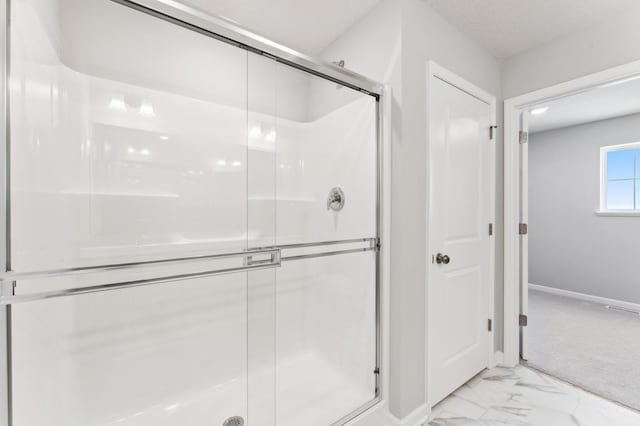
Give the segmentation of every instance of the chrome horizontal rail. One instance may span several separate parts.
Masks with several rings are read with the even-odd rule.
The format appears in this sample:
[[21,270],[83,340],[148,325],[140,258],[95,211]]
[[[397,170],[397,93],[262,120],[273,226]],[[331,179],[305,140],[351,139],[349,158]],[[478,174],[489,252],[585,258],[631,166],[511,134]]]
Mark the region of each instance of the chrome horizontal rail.
[[122,270],[141,269],[148,266],[159,265],[167,265],[212,260],[220,260],[240,257],[253,256],[263,254],[269,254],[278,251],[279,257],[279,249],[275,247],[269,247],[258,249],[216,254],[189,256],[176,258],[160,259],[104,265],[88,266],[34,271],[20,272],[8,271],[0,275],[0,281],[12,281],[28,279],[47,278],[62,276],[72,276],[86,274],[117,271]]
[[[227,253],[194,256],[104,265],[22,272],[9,271],[0,275],[0,283],[4,286],[11,286],[9,291],[4,291],[0,297],[0,305],[4,305],[84,294],[186,280],[196,278],[226,274],[252,271],[277,267],[281,266],[283,261],[290,261],[364,252],[378,250],[377,238],[359,238],[353,239],[291,244]],[[203,271],[182,273],[93,285],[22,294],[14,294],[12,285],[17,281],[61,277],[69,277],[108,272],[115,272],[144,270],[147,266],[165,266],[182,264],[192,262],[230,259],[238,257],[244,258],[243,266],[214,269],[208,269]],[[368,246],[341,250],[323,251],[298,255],[282,256],[282,250],[291,249],[300,249],[350,244],[368,243]],[[268,258],[260,259],[260,255],[268,255]]]
[[301,248],[315,247],[331,245],[347,244],[362,243],[369,243],[373,244],[378,240],[375,238],[357,238],[355,239],[337,240],[305,243],[289,244],[276,245],[276,247],[282,250],[286,249]]
[[238,267],[172,275],[154,278],[143,279],[90,286],[56,290],[19,295],[5,296],[0,297],[0,305],[6,305],[69,296],[129,288],[158,284],[163,283],[177,282],[190,279],[219,275],[248,271],[252,271],[277,267],[281,265],[279,257],[277,263],[252,265]]
[[12,281],[28,279],[49,278],[64,276],[68,276],[135,269],[141,269],[148,266],[165,265],[212,260],[219,260],[240,257],[247,257],[246,265],[253,265],[266,262],[252,259],[256,256],[262,254],[270,254],[278,250],[278,257],[281,250],[300,248],[309,248],[333,245],[361,243],[370,243],[374,248],[377,238],[358,238],[352,239],[278,245],[256,248],[235,252],[179,257],[180,258],[159,259],[112,264],[53,269],[36,271],[28,271],[22,272],[8,271],[0,275],[0,281]]
[[374,251],[377,249],[374,247],[364,247],[366,248],[361,248],[340,250],[325,252],[312,253],[300,255],[284,256],[280,259],[282,261],[301,260],[306,259],[324,257],[338,255],[354,253],[358,253],[370,251]]

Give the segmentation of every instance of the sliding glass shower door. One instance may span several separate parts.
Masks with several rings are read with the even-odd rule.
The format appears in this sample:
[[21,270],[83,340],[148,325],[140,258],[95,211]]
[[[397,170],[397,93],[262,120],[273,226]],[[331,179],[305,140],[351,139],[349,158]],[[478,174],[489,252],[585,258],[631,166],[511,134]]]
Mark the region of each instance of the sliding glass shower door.
[[171,425],[244,425],[262,426],[327,425],[337,423],[378,397],[378,333],[377,100],[371,96],[122,3],[108,0],[11,0],[9,184],[8,220],[10,236],[9,271],[3,279],[11,281],[11,293],[2,300],[11,306],[11,411],[13,426]]
[[[11,269],[19,273],[56,271],[43,277],[16,279],[15,296],[24,296],[72,289],[100,290],[105,286],[132,283],[132,287],[13,304],[12,309],[12,343],[13,425],[87,426],[92,425],[220,425],[231,416],[247,417],[248,288],[243,256],[203,257],[247,251],[247,51],[107,0],[19,0],[11,2]],[[149,279],[177,275],[181,280],[136,287]],[[210,276],[205,272],[238,268],[238,273]],[[182,258],[188,262],[157,262]]]
[[[282,266],[274,270],[249,273],[249,381],[249,420],[255,424],[286,426],[331,424],[376,398],[376,243],[377,158],[375,98],[264,57],[249,54],[249,118],[248,122],[249,182],[249,239],[251,248],[274,245],[281,250]],[[273,398],[266,406],[253,401],[252,392],[258,399]],[[256,391],[259,386],[276,390],[274,394]]]

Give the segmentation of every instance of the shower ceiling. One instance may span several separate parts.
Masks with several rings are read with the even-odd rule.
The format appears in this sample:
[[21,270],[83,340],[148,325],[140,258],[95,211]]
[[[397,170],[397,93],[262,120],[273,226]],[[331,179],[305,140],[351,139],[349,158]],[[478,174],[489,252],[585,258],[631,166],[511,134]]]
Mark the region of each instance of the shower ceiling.
[[272,40],[288,46],[307,54],[316,55],[320,53],[342,34],[371,10],[381,0],[325,0],[321,1],[313,0],[264,0],[251,2],[232,0],[183,0],[182,3],[192,6],[211,14],[222,16],[252,31],[260,34]]

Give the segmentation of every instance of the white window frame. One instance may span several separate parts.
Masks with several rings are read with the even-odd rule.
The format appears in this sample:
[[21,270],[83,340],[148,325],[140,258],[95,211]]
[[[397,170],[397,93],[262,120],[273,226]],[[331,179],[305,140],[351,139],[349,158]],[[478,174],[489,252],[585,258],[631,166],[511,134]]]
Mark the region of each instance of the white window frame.
[[607,209],[607,189],[608,185],[607,172],[607,156],[608,152],[637,149],[640,149],[640,142],[632,142],[623,144],[608,146],[604,146],[600,148],[600,203],[599,210],[595,213],[600,216],[640,216],[640,208],[630,209]]

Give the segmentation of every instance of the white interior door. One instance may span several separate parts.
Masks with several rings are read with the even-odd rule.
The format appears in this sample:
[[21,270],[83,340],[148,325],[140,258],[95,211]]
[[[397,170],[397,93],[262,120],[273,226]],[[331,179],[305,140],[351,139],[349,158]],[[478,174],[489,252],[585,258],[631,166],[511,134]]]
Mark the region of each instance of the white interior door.
[[467,92],[432,75],[430,85],[430,222],[429,229],[431,254],[428,290],[429,334],[429,401],[433,406],[488,365],[490,335],[488,321],[492,316],[490,312],[491,244],[489,230],[492,212],[492,179],[491,166],[492,142],[489,137],[492,123],[492,106]]
[[[528,286],[529,268],[528,245],[528,231],[521,233],[520,242],[520,262],[521,266],[520,271],[520,314],[527,318],[528,314]],[[529,174],[528,167],[528,143],[520,143],[520,209],[520,224],[528,224],[528,178]],[[526,324],[520,327],[520,357],[524,360],[528,359],[528,334]],[[528,141],[528,110],[521,113],[520,122],[521,142]]]

